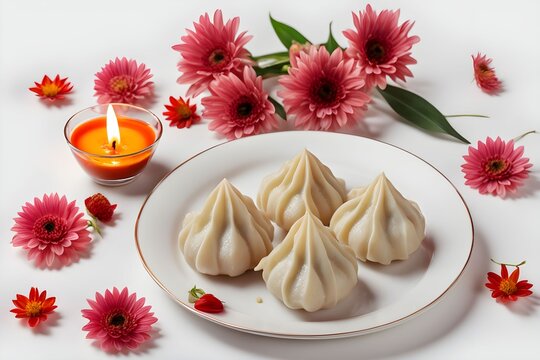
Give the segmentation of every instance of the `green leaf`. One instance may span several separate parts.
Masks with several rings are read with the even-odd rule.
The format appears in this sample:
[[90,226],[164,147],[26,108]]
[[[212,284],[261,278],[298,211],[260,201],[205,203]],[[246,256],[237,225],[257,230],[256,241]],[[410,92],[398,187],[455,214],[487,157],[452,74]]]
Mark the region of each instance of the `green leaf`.
[[329,36],[327,41],[324,45],[326,49],[327,49],[329,53],[332,53],[335,49],[340,48],[342,48],[340,46],[335,39],[332,33],[332,22],[330,22],[329,27]]
[[283,106],[273,98],[269,96],[269,98],[270,102],[274,105],[276,113],[283,119],[286,121],[287,120],[286,113]]
[[310,43],[308,39],[305,38],[302,34],[292,27],[286,24],[280,22],[276,20],[269,15],[272,26],[276,34],[285,47],[286,47],[288,50],[293,43],[293,41],[302,44]]
[[456,138],[465,143],[470,144],[470,142],[462,136],[453,128],[440,111],[423,98],[409,91],[395,86],[387,85],[385,90],[378,88],[379,91],[394,111],[410,122],[423,129],[436,132],[448,134]]

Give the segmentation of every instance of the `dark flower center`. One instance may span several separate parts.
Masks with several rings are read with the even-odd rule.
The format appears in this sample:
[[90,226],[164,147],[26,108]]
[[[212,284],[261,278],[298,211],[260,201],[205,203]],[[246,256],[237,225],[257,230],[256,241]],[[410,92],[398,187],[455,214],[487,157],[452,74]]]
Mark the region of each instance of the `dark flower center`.
[[257,99],[255,97],[247,95],[242,95],[233,102],[230,107],[230,118],[239,123],[246,125],[250,124],[255,119],[259,111]]
[[386,53],[385,47],[378,40],[374,39],[371,39],[366,42],[365,49],[366,55],[368,59],[371,63],[378,64],[382,62],[384,60]]
[[115,326],[122,326],[125,322],[126,319],[125,318],[122,314],[115,314],[110,318],[109,323],[110,325]]
[[243,118],[247,117],[252,113],[253,107],[251,103],[251,102],[246,101],[244,102],[240,102],[237,106],[237,114],[238,116]]
[[478,66],[479,70],[483,73],[485,73],[491,70],[489,68],[486,64],[483,63]]
[[128,335],[135,329],[137,325],[137,321],[133,316],[122,309],[118,309],[111,311],[108,315],[103,318],[105,325],[105,330],[107,331],[108,335],[114,338],[119,338]]
[[321,80],[313,84],[310,93],[312,99],[319,103],[326,105],[332,104],[337,100],[338,96],[338,88],[335,83],[329,79],[321,79]]
[[54,222],[50,221],[46,222],[43,226],[43,227],[46,231],[50,233],[51,232],[55,229],[55,227]]
[[508,169],[509,165],[505,160],[501,159],[492,159],[487,162],[484,167],[486,173],[492,176],[499,176],[501,175]]
[[46,215],[36,220],[33,226],[33,230],[34,236],[44,242],[51,243],[55,243],[63,239],[67,229],[67,225],[65,219],[57,216],[51,215]]
[[129,90],[130,86],[130,83],[129,78],[124,75],[120,75],[112,78],[109,82],[110,89],[114,92],[117,93],[121,94]]
[[216,68],[220,68],[227,64],[229,61],[229,57],[226,51],[221,49],[215,49],[210,53],[208,57],[208,61],[210,66]]

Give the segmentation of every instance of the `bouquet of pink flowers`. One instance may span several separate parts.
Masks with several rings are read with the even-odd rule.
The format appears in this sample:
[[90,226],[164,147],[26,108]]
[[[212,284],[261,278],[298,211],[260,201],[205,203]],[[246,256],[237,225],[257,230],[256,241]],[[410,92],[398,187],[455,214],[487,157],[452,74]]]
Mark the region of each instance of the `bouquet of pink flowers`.
[[[230,139],[271,131],[278,126],[276,114],[285,119],[291,119],[296,127],[308,130],[334,130],[360,121],[371,99],[370,93],[376,89],[394,110],[406,120],[425,130],[446,133],[464,142],[470,143],[450,125],[444,115],[423,98],[402,88],[388,84],[388,79],[405,81],[413,75],[408,66],[417,62],[411,55],[412,46],[420,40],[418,36],[408,35],[414,23],[407,21],[399,25],[399,11],[384,10],[378,14],[368,4],[365,10],[353,15],[354,28],[342,31],[349,43],[347,48],[341,47],[333,36],[331,25],[327,41],[323,43],[313,43],[295,29],[270,17],[271,26],[287,50],[254,57],[245,47],[252,37],[244,32],[238,33],[240,19],[236,17],[225,22],[221,10],[216,10],[212,20],[208,14],[202,15],[194,25],[173,49],[181,53],[178,69],[182,73],[177,82],[190,85],[186,96],[196,96],[208,90],[210,94],[202,98],[203,117],[211,120],[209,127]],[[280,89],[276,92],[282,103],[271,97],[263,87],[263,79],[279,76]]]

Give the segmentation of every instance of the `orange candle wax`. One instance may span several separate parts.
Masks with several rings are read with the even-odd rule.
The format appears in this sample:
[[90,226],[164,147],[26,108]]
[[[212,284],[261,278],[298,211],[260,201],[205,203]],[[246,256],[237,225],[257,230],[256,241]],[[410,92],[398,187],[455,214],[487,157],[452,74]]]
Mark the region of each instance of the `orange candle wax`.
[[152,156],[153,150],[151,146],[156,140],[156,133],[149,124],[135,119],[118,116],[118,123],[121,141],[110,144],[107,133],[106,116],[89,120],[80,124],[73,130],[70,140],[71,144],[82,152],[75,152],[76,157],[81,166],[94,178],[108,180],[127,179],[140,173]]

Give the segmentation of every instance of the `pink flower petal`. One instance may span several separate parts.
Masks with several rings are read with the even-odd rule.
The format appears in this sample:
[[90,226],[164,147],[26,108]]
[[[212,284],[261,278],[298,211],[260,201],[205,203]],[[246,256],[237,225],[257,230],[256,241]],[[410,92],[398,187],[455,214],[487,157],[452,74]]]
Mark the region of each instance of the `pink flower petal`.
[[514,150],[514,144],[512,140],[507,143],[499,137],[495,140],[487,136],[485,143],[478,140],[477,149],[470,146],[468,150],[469,155],[463,156],[465,162],[461,167],[466,179],[465,184],[477,189],[482,194],[488,193],[502,197],[506,196],[508,192],[516,192],[518,187],[522,185],[522,180],[528,177],[529,168],[533,165],[528,162],[529,158],[523,158],[524,149],[522,145]]

